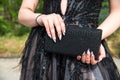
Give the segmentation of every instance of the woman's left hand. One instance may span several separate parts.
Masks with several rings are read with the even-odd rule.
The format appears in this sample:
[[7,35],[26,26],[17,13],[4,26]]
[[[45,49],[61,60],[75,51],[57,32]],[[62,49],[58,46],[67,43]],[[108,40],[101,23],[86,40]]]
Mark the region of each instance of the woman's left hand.
[[99,62],[104,58],[106,57],[105,49],[104,48],[102,44],[101,45],[99,51],[99,60],[95,60],[95,57],[92,51],[91,53],[89,49],[88,48],[87,53],[84,52],[82,56],[77,56],[77,60],[80,60],[84,63],[90,64],[94,65]]

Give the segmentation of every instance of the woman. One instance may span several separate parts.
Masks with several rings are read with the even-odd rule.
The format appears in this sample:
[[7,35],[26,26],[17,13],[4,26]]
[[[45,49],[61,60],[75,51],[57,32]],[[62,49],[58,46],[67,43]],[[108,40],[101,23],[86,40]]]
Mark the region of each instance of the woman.
[[[120,24],[120,1],[118,0],[111,0],[109,1],[110,5],[110,13],[108,17],[106,18],[102,24],[98,26],[98,18],[102,2],[102,0],[44,0],[44,6],[43,13],[35,13],[35,10],[39,2],[38,0],[23,0],[18,16],[19,22],[27,26],[29,26],[33,27],[30,36],[29,37],[26,43],[25,50],[24,48],[23,54],[24,52],[22,59],[21,58],[22,67],[20,80],[120,80],[120,76],[118,71],[111,57],[108,49],[103,39],[104,39],[112,34],[115,30],[119,28]],[[45,53],[44,50],[44,42],[43,38],[44,34],[44,29],[45,29],[49,37],[55,42],[56,42],[55,29],[56,29],[58,36],[61,41],[62,37],[62,34],[65,35],[66,28],[65,27],[65,23],[71,23],[70,20],[72,20],[72,23],[76,24],[80,24],[83,28],[86,24],[89,27],[96,27],[103,30],[102,35],[102,39],[103,41],[100,47],[99,54],[99,60],[95,60],[93,53],[89,50],[81,56],[78,55],[76,58],[73,58],[65,56],[57,55],[49,53]],[[37,26],[39,27],[34,27],[32,26]],[[62,17],[64,17],[64,21],[63,19]],[[88,23],[83,23],[86,22]]]

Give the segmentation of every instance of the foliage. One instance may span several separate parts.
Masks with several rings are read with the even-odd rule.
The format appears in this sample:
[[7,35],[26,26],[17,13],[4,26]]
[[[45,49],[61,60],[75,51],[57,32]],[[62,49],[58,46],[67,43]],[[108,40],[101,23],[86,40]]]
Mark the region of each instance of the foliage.
[[108,4],[109,6],[108,1],[104,1],[102,4],[102,7],[99,18],[99,23],[100,23],[107,17],[109,13],[109,9]]
[[[17,36],[21,36],[29,32],[30,29],[24,26],[19,24],[17,20],[18,14],[18,13],[22,0],[0,0],[0,35],[2,36],[7,34]],[[38,12],[39,7],[37,10]],[[41,8],[40,10],[42,10]],[[42,2],[43,4],[43,1]]]

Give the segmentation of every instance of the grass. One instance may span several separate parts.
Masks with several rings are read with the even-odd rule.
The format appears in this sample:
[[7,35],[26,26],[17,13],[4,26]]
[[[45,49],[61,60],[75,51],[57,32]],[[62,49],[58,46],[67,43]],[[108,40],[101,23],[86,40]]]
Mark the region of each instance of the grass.
[[111,35],[111,36],[107,38],[107,42],[110,49],[112,53],[112,55],[116,56],[120,58],[120,34],[119,36],[120,32],[120,28],[115,32]]
[[8,35],[0,37],[0,57],[18,57],[21,55],[22,49],[23,51],[25,40],[26,42],[27,35],[21,36],[22,37],[13,36],[9,36]]

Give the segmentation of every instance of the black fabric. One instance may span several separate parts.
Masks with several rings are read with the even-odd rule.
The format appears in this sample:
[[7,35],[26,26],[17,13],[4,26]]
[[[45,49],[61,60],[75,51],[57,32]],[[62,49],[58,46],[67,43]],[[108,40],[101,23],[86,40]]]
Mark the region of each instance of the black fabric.
[[85,50],[85,54],[88,49],[91,51],[93,51],[93,55],[94,54],[96,59],[98,59],[98,53],[101,42],[101,40],[102,30],[94,28],[82,28],[77,26],[79,25],[72,25],[68,24],[67,26],[66,24],[66,32],[65,37],[63,34],[62,40],[59,40],[58,36],[56,34],[57,39],[56,40],[56,44],[46,33],[45,40],[45,51],[49,52],[53,52],[53,53],[65,55],[75,57],[78,55],[82,55],[84,52]]
[[[91,65],[85,64],[73,57],[56,54],[44,51],[44,41],[45,29],[41,26],[36,27],[32,28],[31,32],[26,42],[25,49],[24,47],[23,55],[21,58],[21,66],[22,64],[20,80],[120,80],[120,75],[118,70],[110,54],[111,53],[108,48],[106,43],[103,39],[102,44],[105,49],[105,50],[107,57],[100,62],[99,62],[95,65]],[[93,28],[97,28],[98,26],[98,19],[101,7],[102,1],[104,0],[68,0],[67,6],[67,10],[64,16],[65,25],[66,24],[75,24],[80,26],[78,27],[80,27],[87,28],[85,27]],[[61,15],[62,16],[60,8],[60,4],[61,0],[44,0],[44,14],[56,13]]]

